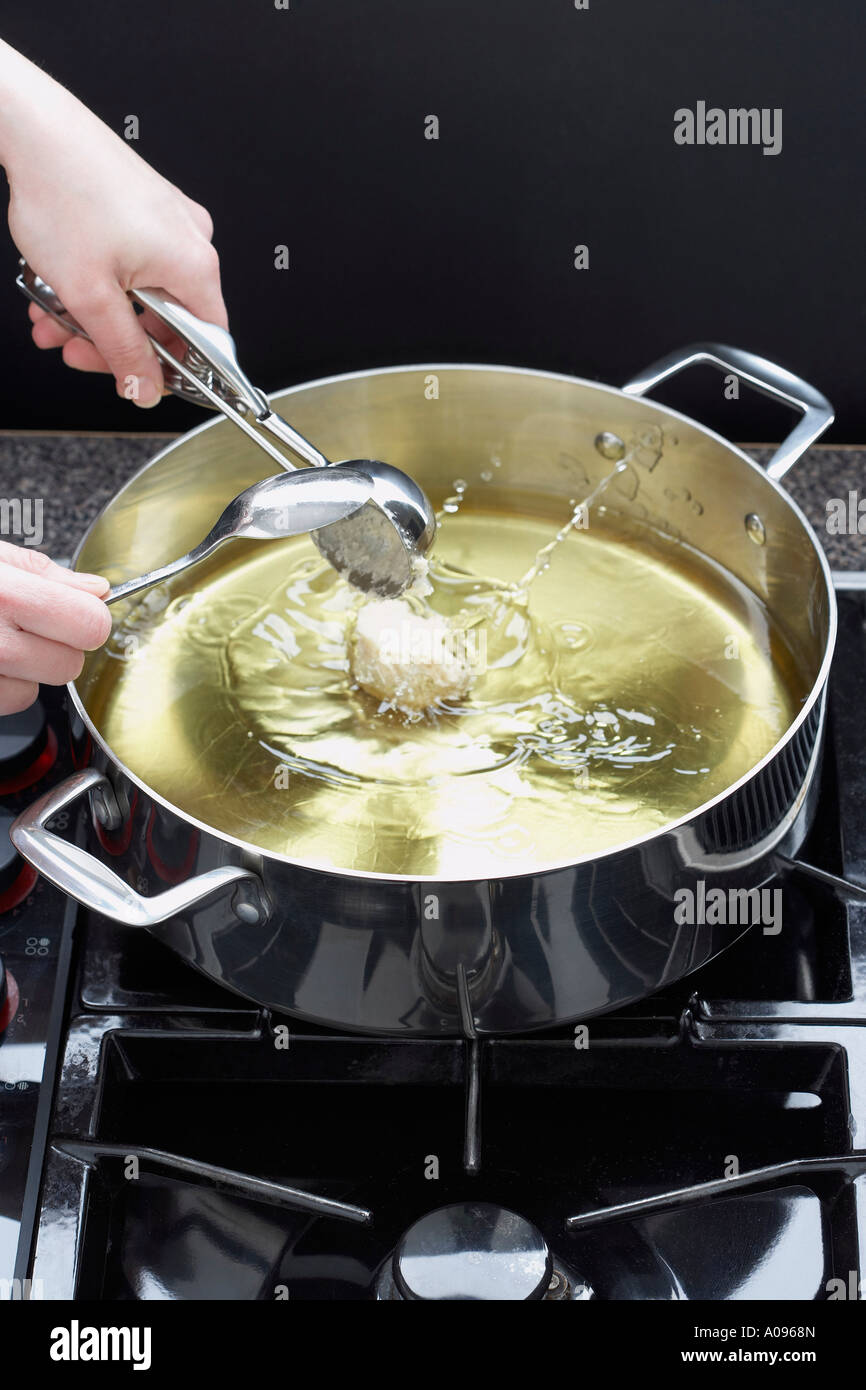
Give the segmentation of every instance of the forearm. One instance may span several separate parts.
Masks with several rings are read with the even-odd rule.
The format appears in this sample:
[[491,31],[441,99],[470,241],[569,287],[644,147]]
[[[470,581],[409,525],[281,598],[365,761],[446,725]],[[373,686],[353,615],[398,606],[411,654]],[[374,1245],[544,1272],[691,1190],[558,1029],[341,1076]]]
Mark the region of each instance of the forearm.
[[74,120],[85,108],[57,82],[7,44],[0,39],[0,161],[12,181],[18,168],[34,157],[42,141],[49,139],[68,128],[70,120]]

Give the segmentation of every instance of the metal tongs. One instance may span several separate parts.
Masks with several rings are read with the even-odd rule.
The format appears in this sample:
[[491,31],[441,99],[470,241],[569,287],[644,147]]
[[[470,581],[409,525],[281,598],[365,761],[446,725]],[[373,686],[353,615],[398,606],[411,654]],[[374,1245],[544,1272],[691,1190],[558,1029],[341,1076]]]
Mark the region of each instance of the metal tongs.
[[[363,505],[344,509],[352,513],[313,532],[313,538],[322,554],[339,573],[358,588],[385,597],[397,597],[414,581],[421,560],[432,545],[436,528],[435,515],[426,495],[402,470],[377,460],[349,460],[339,465],[342,477],[333,479],[335,490],[343,486],[354,466],[362,473],[370,497]],[[153,313],[187,345],[181,361],[151,335],[147,336],[163,365],[166,389],[194,404],[218,409],[286,471],[297,467],[267,436],[271,436],[307,464],[326,469],[336,466],[273,409],[266,394],[252,385],[238,363],[234,340],[227,330],[202,320],[156,289],[130,290],[132,300]],[[67,310],[51,287],[42,280],[22,257],[16,283],[23,293],[67,330],[89,340],[89,336]],[[293,533],[285,526],[282,535]]]

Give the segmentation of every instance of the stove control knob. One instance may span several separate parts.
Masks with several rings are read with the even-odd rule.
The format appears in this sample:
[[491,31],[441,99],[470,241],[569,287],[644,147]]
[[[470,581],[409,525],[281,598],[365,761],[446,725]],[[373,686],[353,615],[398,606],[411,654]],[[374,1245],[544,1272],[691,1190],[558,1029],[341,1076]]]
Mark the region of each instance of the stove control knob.
[[0,794],[26,789],[41,778],[52,767],[57,755],[57,739],[48,723],[42,702],[37,701],[26,710],[0,718]]

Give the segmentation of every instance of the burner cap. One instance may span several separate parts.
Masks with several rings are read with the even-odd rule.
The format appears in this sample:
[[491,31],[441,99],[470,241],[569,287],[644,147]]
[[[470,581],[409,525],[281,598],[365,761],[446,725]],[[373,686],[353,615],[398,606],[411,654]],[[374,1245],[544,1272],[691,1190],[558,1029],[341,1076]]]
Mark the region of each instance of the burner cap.
[[552,1278],[552,1258],[542,1234],[529,1220],[494,1204],[473,1202],[447,1206],[425,1215],[406,1232],[394,1256],[394,1280],[403,1298],[415,1300],[505,1301],[542,1299]]

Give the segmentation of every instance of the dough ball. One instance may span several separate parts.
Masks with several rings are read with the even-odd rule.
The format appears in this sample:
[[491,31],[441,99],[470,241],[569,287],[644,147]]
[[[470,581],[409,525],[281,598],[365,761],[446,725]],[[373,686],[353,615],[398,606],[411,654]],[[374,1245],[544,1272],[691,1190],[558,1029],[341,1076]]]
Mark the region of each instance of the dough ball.
[[463,633],[438,614],[423,615],[415,612],[404,599],[367,602],[359,611],[350,649],[351,671],[358,684],[370,694],[407,713],[420,713],[442,700],[452,700],[465,695],[472,684],[474,672],[467,655]]

